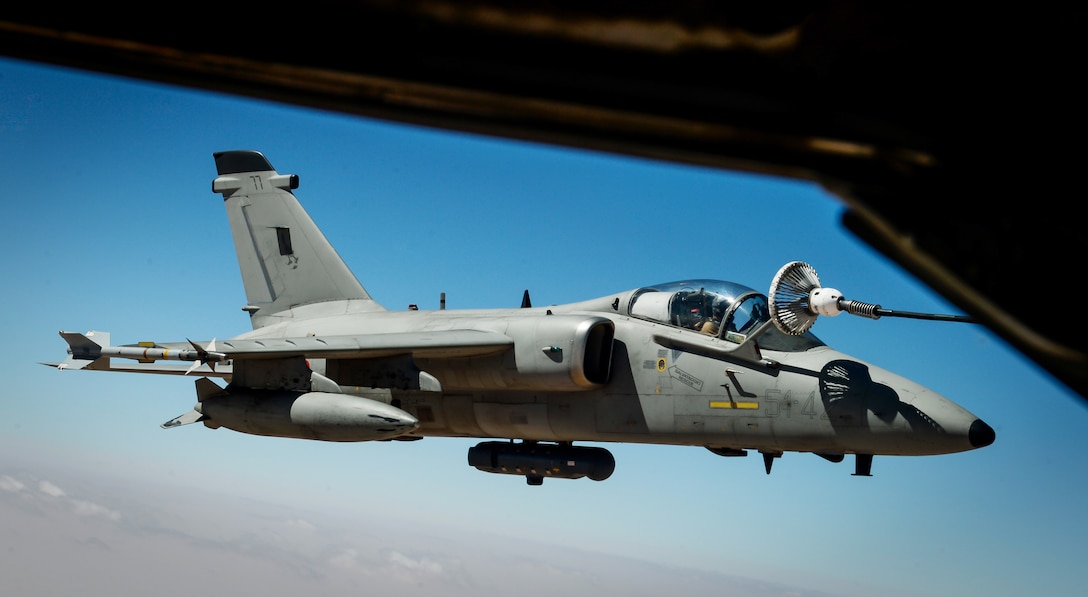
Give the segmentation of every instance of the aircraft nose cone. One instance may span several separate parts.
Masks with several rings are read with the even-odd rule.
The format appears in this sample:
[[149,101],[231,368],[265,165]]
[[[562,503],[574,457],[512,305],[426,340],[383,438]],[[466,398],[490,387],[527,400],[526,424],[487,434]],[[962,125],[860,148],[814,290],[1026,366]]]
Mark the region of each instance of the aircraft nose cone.
[[996,435],[994,429],[980,419],[976,419],[971,425],[968,432],[968,437],[969,441],[973,447],[978,448],[988,446],[995,441]]

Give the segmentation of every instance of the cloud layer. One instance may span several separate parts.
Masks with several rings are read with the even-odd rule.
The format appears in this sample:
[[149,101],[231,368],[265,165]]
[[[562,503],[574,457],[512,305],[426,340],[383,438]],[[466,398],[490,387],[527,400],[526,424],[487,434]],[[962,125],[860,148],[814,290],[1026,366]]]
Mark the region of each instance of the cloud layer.
[[152,486],[128,480],[53,471],[46,474],[25,469],[0,472],[0,548],[8,555],[0,561],[0,575],[9,594],[78,594],[86,596],[155,595],[189,597],[197,592],[279,595],[364,593],[448,597],[503,594],[534,596],[660,595],[670,593],[763,597],[820,593],[724,575],[665,567],[642,561],[559,547],[388,519],[379,508],[362,505],[354,516],[312,512],[299,507],[181,487]]

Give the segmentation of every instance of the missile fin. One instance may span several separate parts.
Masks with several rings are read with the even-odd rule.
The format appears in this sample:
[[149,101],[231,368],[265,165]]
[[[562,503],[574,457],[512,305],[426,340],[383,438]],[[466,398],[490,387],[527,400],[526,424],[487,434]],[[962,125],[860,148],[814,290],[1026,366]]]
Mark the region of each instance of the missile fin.
[[106,332],[89,331],[85,334],[74,332],[59,331],[60,336],[69,344],[69,355],[64,362],[56,365],[58,369],[63,370],[68,369],[77,370],[85,368],[100,359],[102,347],[109,346],[110,334]]

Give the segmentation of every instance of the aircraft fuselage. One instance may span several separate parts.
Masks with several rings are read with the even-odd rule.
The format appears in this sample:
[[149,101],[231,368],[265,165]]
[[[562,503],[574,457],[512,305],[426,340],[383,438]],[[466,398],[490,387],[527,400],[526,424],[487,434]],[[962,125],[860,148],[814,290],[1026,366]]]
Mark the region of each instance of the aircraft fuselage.
[[[318,374],[333,373],[343,391],[375,398],[375,379],[392,380],[388,393],[379,397],[417,417],[420,426],[412,435],[498,438],[558,442],[590,441],[688,445],[778,452],[795,451],[835,454],[927,455],[971,450],[987,438],[976,417],[947,399],[907,379],[822,345],[800,352],[761,351],[775,366],[765,366],[739,359],[727,361],[661,346],[654,337],[677,336],[710,346],[728,342],[693,331],[606,311],[586,310],[586,306],[622,304],[627,292],[576,305],[516,309],[363,313],[322,316],[307,315],[243,335],[240,339],[358,334],[467,329],[506,333],[512,328],[537,329],[537,335],[514,337],[525,349],[459,359],[414,359],[418,369],[440,380],[440,392],[414,388],[415,373],[409,362],[392,355],[384,359],[311,361]],[[568,321],[610,321],[615,328],[607,382],[586,388],[571,380],[574,339],[557,334],[549,339],[545,324],[550,318],[567,320],[561,332],[578,327]],[[535,372],[535,383],[523,371]]]

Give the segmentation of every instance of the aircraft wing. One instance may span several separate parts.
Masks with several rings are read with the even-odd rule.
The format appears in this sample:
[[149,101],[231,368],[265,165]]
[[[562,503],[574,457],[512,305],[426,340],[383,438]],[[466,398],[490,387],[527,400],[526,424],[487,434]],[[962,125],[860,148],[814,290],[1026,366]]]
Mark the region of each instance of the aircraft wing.
[[[60,369],[82,369],[180,375],[195,374],[212,377],[231,377],[233,360],[300,358],[358,359],[379,358],[398,355],[435,359],[482,356],[500,353],[514,347],[514,339],[501,333],[476,330],[440,330],[440,331],[343,335],[318,337],[234,339],[217,343],[144,343],[136,345],[109,346],[109,333],[97,332],[59,332],[69,345],[69,357],[62,363],[42,363]],[[161,364],[157,361],[190,361],[191,365]],[[137,363],[113,363],[114,358],[131,359]]]
[[189,365],[134,362],[112,361],[108,358],[101,358],[87,364],[85,367],[71,366],[71,360],[63,362],[41,362],[42,365],[59,369],[84,369],[88,370],[167,375],[190,375],[202,377],[215,377],[229,379],[234,371],[230,364],[217,364],[214,370],[204,363],[193,369]]
[[288,338],[239,339],[221,342],[216,349],[234,359],[280,358],[298,356],[309,358],[377,358],[395,355],[409,354],[417,358],[446,358],[482,356],[499,353],[514,347],[514,339],[501,333],[475,330],[444,330],[437,331],[369,334],[364,335]]

